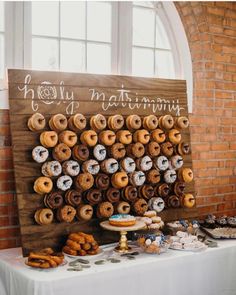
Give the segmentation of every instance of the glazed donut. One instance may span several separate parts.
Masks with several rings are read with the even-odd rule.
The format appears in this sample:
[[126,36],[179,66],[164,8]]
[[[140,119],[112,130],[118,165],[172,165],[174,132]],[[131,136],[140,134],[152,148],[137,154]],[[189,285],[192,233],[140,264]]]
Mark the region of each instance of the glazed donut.
[[119,165],[116,159],[112,158],[108,158],[110,159],[107,159],[101,162],[100,167],[103,172],[110,174],[113,174],[118,171]]
[[171,142],[166,142],[164,143],[163,143],[160,145],[162,154],[167,157],[169,157],[173,155],[174,151],[174,150],[173,146]]
[[125,146],[121,143],[117,143],[113,144],[110,148],[109,146],[109,156],[114,158],[118,160],[119,159],[123,158],[125,156],[126,152]]
[[108,188],[110,184],[110,179],[108,175],[101,173],[100,173],[96,176],[95,180],[95,184],[98,189],[103,190],[109,189]]
[[32,115],[28,120],[28,128],[32,131],[39,131],[45,128],[46,122],[46,121],[43,115],[39,113],[36,113]]
[[81,204],[82,200],[82,192],[80,191],[72,190],[68,190],[65,195],[65,200],[67,204],[72,206],[76,207]]
[[72,147],[77,143],[77,139],[78,139],[76,134],[73,131],[67,130],[64,131],[59,134],[59,142],[64,143],[68,146],[71,147]]
[[127,145],[131,143],[132,141],[132,135],[130,131],[128,130],[120,130],[116,133],[116,137],[117,141],[125,145]]
[[158,213],[162,211],[165,207],[165,203],[163,199],[159,197],[155,197],[151,199],[150,199],[148,203],[148,208],[151,210],[153,210],[157,212]]
[[73,147],[72,154],[73,158],[78,161],[86,161],[89,157],[89,150],[87,146],[85,145],[79,144],[81,145],[77,145]]
[[42,174],[47,177],[54,177],[59,176],[62,172],[62,168],[61,164],[57,161],[48,161],[50,162],[46,162],[42,165],[41,170]]
[[68,123],[69,129],[73,130],[71,131],[77,132],[82,130],[86,128],[86,126],[87,122],[85,117],[84,116],[84,115],[78,113],[74,115],[69,118]]
[[160,146],[157,142],[153,141],[152,141],[148,143],[146,147],[146,152],[148,156],[153,157],[157,157],[160,153]]
[[62,222],[66,222],[68,223],[72,222],[76,214],[76,210],[71,206],[70,205],[66,205],[62,207],[57,210],[57,217],[58,221]]
[[176,146],[176,151],[179,155],[184,156],[190,154],[190,145],[187,143],[183,142],[179,144]]
[[113,188],[112,187],[107,190],[105,196],[106,194],[106,198],[109,202],[113,203],[116,203],[120,201],[120,193],[119,189]]
[[143,120],[143,126],[145,129],[152,130],[156,129],[158,126],[158,120],[156,116],[154,115],[148,115],[150,116],[145,116]]
[[58,136],[56,132],[54,131],[45,131],[40,134],[40,142],[44,147],[48,148],[55,147],[58,141]]
[[171,169],[166,171],[165,171],[164,175],[164,179],[166,183],[170,183],[170,184],[175,182],[177,178],[177,176],[175,170]]
[[136,187],[132,186],[129,186],[125,187],[122,191],[122,198],[126,201],[131,202],[135,201],[138,197],[138,191]]
[[164,198],[168,196],[170,192],[170,188],[168,184],[164,183],[162,184],[161,184],[157,186],[156,187],[155,189],[157,194],[162,198]]
[[87,204],[83,205],[79,205],[76,210],[76,217],[80,220],[88,221],[92,218],[93,214],[93,207],[90,205]]
[[178,178],[182,181],[183,181],[187,183],[191,182],[193,179],[193,171],[189,168],[181,168],[178,172]]
[[51,209],[47,208],[42,208],[44,209],[40,209],[35,212],[34,217],[36,222],[40,225],[47,225],[52,223],[54,215],[53,216],[53,211]]
[[102,202],[102,194],[100,190],[98,189],[91,189],[86,192],[85,197],[87,201],[91,206],[96,205],[101,202]]
[[183,195],[185,188],[185,183],[183,182],[176,182],[174,185],[174,191],[175,195],[179,196],[179,197]]
[[159,156],[159,157],[155,159],[154,163],[154,167],[160,170],[160,171],[164,171],[168,169],[169,165],[168,159],[164,156]]
[[146,177],[148,182],[152,184],[156,184],[160,182],[161,179],[160,172],[158,169],[153,169],[149,171],[148,172]]
[[140,128],[142,124],[141,118],[137,115],[129,115],[126,119],[126,125],[129,130],[135,130],[140,129]]
[[180,169],[183,165],[183,160],[182,156],[178,155],[174,155],[176,156],[172,156],[170,160],[171,164],[171,165],[173,168],[174,169]]
[[175,144],[179,144],[181,140],[181,134],[179,130],[175,129],[171,129],[168,133],[168,137],[171,143]]
[[67,175],[62,175],[64,176],[60,176],[57,180],[57,185],[58,189],[63,190],[61,191],[65,191],[69,189],[70,189],[71,185],[72,187],[73,182],[71,177]]
[[175,195],[172,195],[168,197],[167,200],[167,207],[172,208],[170,207],[175,208],[181,207],[180,206],[180,202],[179,198]]
[[32,151],[32,158],[38,163],[42,163],[46,161],[49,155],[49,153],[47,149],[45,147],[41,146],[36,146]]
[[87,172],[93,175],[99,174],[98,173],[100,169],[99,163],[95,160],[92,159],[90,160],[85,161],[82,165],[82,170],[83,172]]
[[113,215],[114,211],[114,207],[113,207],[112,203],[108,202],[103,202],[99,204],[97,208],[97,217],[100,218],[108,218]]
[[90,118],[90,126],[93,130],[98,131],[100,131],[106,128],[106,119],[103,115],[99,114],[95,115]]
[[148,156],[144,156],[144,157],[136,159],[136,165],[138,169],[139,170],[143,171],[147,171],[151,169],[153,165],[153,163],[150,157]]
[[78,175],[75,179],[75,185],[77,189],[80,189],[84,191],[89,189],[93,186],[94,182],[94,178],[92,174],[88,173],[82,173]]
[[148,209],[148,205],[146,201],[143,199],[141,198],[137,200],[132,204],[132,208],[135,213],[139,216],[143,216],[144,214]]
[[125,158],[120,161],[120,166],[121,170],[126,172],[127,173],[131,173],[135,171],[136,166],[135,162],[132,158],[128,157]]
[[127,155],[131,157],[134,157],[139,158],[143,156],[145,152],[145,149],[143,144],[139,142],[136,142],[138,143],[128,145],[126,151],[127,151]]
[[128,176],[125,171],[124,173],[123,171],[121,172],[116,172],[116,173],[112,175],[111,180],[111,182],[113,186],[114,187],[119,189],[127,186],[129,181]]
[[175,121],[175,126],[180,129],[184,129],[188,128],[189,124],[189,121],[187,117],[181,116],[183,117],[177,117]]
[[166,136],[164,131],[160,129],[156,129],[152,131],[151,134],[151,139],[156,142],[158,143],[162,143],[166,140]]
[[34,183],[34,187],[33,187],[35,192],[41,195],[41,194],[45,194],[49,193],[52,189],[53,188],[53,184],[51,179],[47,177],[42,176],[38,178],[37,178]]
[[69,160],[70,161],[65,161],[62,165],[63,173],[66,175],[72,176],[73,177],[78,175],[80,171],[80,166],[78,162],[77,161]]
[[104,130],[106,131],[102,131],[99,135],[99,141],[102,145],[103,144],[107,146],[110,146],[114,144],[116,139],[116,135],[115,135],[114,131],[108,130]]
[[71,150],[66,144],[62,143],[58,144],[53,150],[52,155],[55,160],[59,161],[59,162],[68,160],[71,156]]
[[143,185],[146,179],[145,174],[141,171],[134,171],[134,172],[130,174],[130,179],[129,177],[130,183],[134,186],[139,186]]
[[153,187],[151,185],[146,184],[142,185],[139,189],[139,192],[142,197],[147,200],[148,200],[154,197],[155,193]]
[[50,194],[46,194],[44,198],[44,202],[45,206],[51,209],[56,209],[62,206],[63,204],[63,197],[61,193],[62,192],[51,192]]
[[184,195],[181,198],[181,203],[183,207],[190,208],[194,207],[194,206],[196,202],[196,201],[193,195],[189,193]]
[[51,129],[52,130],[58,132],[65,130],[67,127],[67,118],[62,114],[55,114],[57,115],[53,115],[50,119],[49,121],[49,125]]
[[93,152],[93,154],[96,159],[96,160],[101,161],[103,161],[106,157],[106,153],[107,155],[106,149],[103,145],[99,144],[98,144],[94,147]]
[[109,129],[114,130],[112,131],[116,131],[122,128],[124,124],[124,119],[122,115],[117,114],[117,115],[110,116],[108,119],[108,125]]
[[174,120],[172,116],[170,115],[163,115],[165,116],[161,116],[159,119],[159,126],[164,129],[169,129],[173,128],[174,124]]
[[145,145],[146,144],[150,141],[150,136],[149,132],[145,129],[140,129],[142,130],[138,130],[134,132],[133,137],[133,141],[135,142],[139,142]]
[[117,203],[115,207],[115,211],[120,214],[129,214],[129,213],[131,209],[130,204],[126,202],[122,201],[118,203]]
[[98,140],[98,138],[97,133],[93,130],[85,130],[87,131],[83,131],[80,136],[80,142],[81,140],[82,144],[87,145],[91,147],[96,145]]

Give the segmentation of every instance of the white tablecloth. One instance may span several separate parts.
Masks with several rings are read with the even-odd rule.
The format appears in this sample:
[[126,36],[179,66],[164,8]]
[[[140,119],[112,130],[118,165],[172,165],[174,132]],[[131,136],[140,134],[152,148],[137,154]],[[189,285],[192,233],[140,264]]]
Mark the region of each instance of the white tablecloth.
[[0,251],[0,295],[75,295],[79,294],[84,295],[152,295],[236,295],[236,241],[219,241],[219,247],[210,249],[199,253],[186,252],[170,250],[164,254],[158,255],[154,255],[142,254],[134,260],[128,260],[115,264],[107,263],[104,265],[95,265],[91,268],[80,272],[71,272],[67,271],[68,265],[51,270],[43,271],[32,269],[24,265],[24,258],[21,257],[21,248],[9,249]]

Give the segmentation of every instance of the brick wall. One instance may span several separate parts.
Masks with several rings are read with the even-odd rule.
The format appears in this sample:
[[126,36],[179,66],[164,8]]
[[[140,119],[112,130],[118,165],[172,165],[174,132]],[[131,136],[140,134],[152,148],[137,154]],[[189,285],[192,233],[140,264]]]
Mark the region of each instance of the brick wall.
[[[190,118],[191,122],[191,129],[193,160],[196,187],[198,212],[200,217],[208,213],[227,214],[236,214],[236,3],[230,2],[177,2],[176,5],[185,28],[189,43],[192,57],[193,67],[194,86],[193,113]],[[0,248],[16,247],[20,245],[14,185],[8,111],[0,109]]]

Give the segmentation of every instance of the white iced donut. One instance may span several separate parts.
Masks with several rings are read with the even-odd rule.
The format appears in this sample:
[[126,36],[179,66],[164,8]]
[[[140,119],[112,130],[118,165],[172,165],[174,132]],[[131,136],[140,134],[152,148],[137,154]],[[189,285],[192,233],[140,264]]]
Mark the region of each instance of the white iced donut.
[[61,164],[57,161],[48,161],[50,162],[46,162],[42,165],[41,170],[42,174],[47,177],[55,177],[59,176],[62,172],[62,169]]
[[111,158],[104,160],[101,164],[101,168],[103,172],[111,174],[116,173],[119,167],[119,165],[116,159],[112,158]]
[[63,173],[65,174],[73,177],[78,175],[80,171],[80,166],[78,162],[73,160],[68,160],[70,161],[65,161],[62,165]]
[[99,174],[98,173],[100,169],[100,166],[98,162],[96,160],[90,159],[92,160],[88,160],[83,163],[82,168],[83,172],[87,172],[93,175]]
[[103,145],[99,144],[98,144],[94,147],[93,152],[93,154],[95,158],[99,161],[103,161],[106,157],[106,149]]
[[174,155],[176,156],[172,156],[170,160],[171,164],[171,165],[173,168],[174,169],[180,169],[183,165],[183,158],[179,155]]
[[36,146],[32,151],[32,158],[38,163],[42,163],[46,161],[49,155],[49,153],[47,149],[45,147],[41,146]]
[[57,185],[58,189],[63,190],[61,191],[65,191],[69,189],[70,189],[70,186],[71,188],[73,182],[71,177],[67,175],[63,175],[65,176],[60,176],[57,180]]
[[164,171],[168,169],[169,165],[169,163],[167,157],[163,156],[158,156],[160,157],[156,158],[154,163],[155,167],[156,168],[162,171]]
[[162,211],[164,209],[165,205],[164,200],[162,198],[158,197],[153,197],[155,198],[151,198],[148,203],[148,206],[150,210],[153,210],[157,212],[158,213]]
[[131,158],[129,157],[124,158],[123,161],[122,159],[120,163],[121,167],[125,172],[130,173],[134,172],[136,167],[135,161]]
[[144,172],[140,171],[134,171],[134,172],[130,174],[130,183],[134,186],[139,186],[143,185],[146,179]]
[[153,163],[150,157],[149,156],[145,156],[136,160],[137,168],[142,171],[147,171],[151,169],[153,165]]
[[175,170],[168,170],[166,171],[165,171],[164,175],[164,179],[166,183],[174,183],[176,181],[177,177]]

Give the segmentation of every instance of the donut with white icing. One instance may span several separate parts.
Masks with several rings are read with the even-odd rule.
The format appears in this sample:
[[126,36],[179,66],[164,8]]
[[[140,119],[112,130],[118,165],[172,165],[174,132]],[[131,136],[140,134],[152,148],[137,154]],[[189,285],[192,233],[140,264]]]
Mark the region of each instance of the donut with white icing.
[[57,161],[48,161],[50,162],[46,162],[42,165],[41,170],[41,171],[44,176],[51,177],[55,177],[59,176],[62,172],[62,168],[60,163]]
[[158,156],[160,157],[156,158],[154,164],[155,168],[160,169],[158,170],[164,171],[168,169],[169,165],[169,163],[167,157],[163,156]]
[[137,159],[136,162],[137,168],[142,171],[147,171],[151,169],[153,165],[153,163],[150,157],[148,156],[144,156],[144,157]]
[[183,163],[183,159],[182,156],[178,155],[174,155],[176,156],[172,156],[170,160],[171,165],[173,168],[174,169],[180,169],[183,165],[184,161]]
[[96,160],[101,161],[102,161],[106,158],[106,154],[107,154],[105,146],[101,145],[102,144],[98,144],[94,147],[93,152],[93,154],[96,159]]
[[62,165],[63,173],[65,174],[73,177],[78,175],[80,171],[80,166],[78,162],[73,160],[68,160],[70,161],[65,161]]
[[57,180],[57,185],[58,189],[62,189],[60,190],[65,191],[71,188],[73,182],[71,177],[67,175],[63,175],[65,176],[60,176]]
[[96,160],[90,159],[92,160],[88,160],[83,163],[82,168],[83,172],[87,172],[93,175],[99,174],[98,173],[100,169],[100,166],[98,162]]
[[130,183],[134,186],[139,186],[143,185],[146,179],[146,177],[143,171],[134,171],[134,172],[130,174]]
[[104,161],[100,163],[102,164],[100,166],[102,171],[106,173],[111,174],[115,173],[119,169],[119,165],[116,159],[112,158],[110,158],[105,160]]
[[45,147],[41,146],[36,146],[32,151],[32,158],[38,163],[42,163],[46,161],[49,155],[49,153],[47,149]]
[[171,169],[166,171],[165,171],[164,175],[164,179],[166,183],[174,183],[176,181],[177,177],[175,170]]
[[157,212],[157,213],[161,212],[164,208],[165,207],[165,203],[163,199],[159,197],[155,197],[151,199],[150,199],[148,203],[148,206],[150,210],[153,210]]
[[131,173],[135,171],[136,165],[134,160],[131,157],[127,157],[123,159],[123,161],[122,159],[120,163],[121,169],[128,173]]

